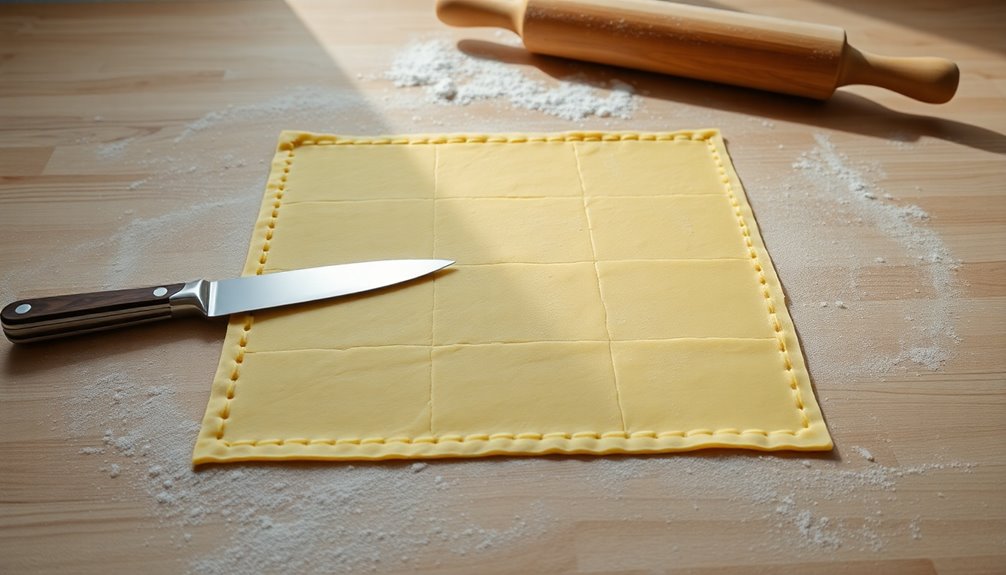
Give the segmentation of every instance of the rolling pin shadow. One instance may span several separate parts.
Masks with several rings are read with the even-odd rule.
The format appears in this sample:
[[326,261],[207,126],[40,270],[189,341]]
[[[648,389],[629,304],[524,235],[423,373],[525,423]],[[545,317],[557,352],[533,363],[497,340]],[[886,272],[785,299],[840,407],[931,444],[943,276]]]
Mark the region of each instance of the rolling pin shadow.
[[842,28],[655,0],[437,0],[437,16],[446,24],[465,27],[482,26],[506,28],[519,34],[529,52],[657,72],[823,100],[829,98],[839,86],[859,84],[883,87],[927,103],[945,103],[955,95],[960,78],[956,63],[942,58],[877,56],[851,47]]

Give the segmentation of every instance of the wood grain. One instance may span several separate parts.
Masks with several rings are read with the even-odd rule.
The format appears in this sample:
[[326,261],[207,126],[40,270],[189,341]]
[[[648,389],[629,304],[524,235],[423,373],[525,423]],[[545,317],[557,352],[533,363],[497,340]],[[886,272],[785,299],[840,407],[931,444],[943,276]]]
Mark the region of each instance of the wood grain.
[[[221,0],[215,2],[0,5],[0,295],[3,301],[149,284],[168,278],[231,277],[240,272],[276,137],[281,128],[364,134],[409,132],[722,129],[785,289],[837,451],[821,457],[710,452],[670,458],[550,458],[432,463],[419,473],[400,463],[343,467],[310,465],[232,466],[193,474],[186,466],[220,351],[224,325],[184,320],[38,346],[0,346],[0,573],[216,572],[293,571],[314,553],[316,572],[529,573],[1006,573],[1006,282],[1006,51],[1001,30],[1006,11],[999,1],[721,0],[697,4],[844,28],[852,44],[876,53],[947,57],[961,63],[961,85],[955,100],[936,108],[872,86],[841,88],[827,103],[531,55],[491,30],[451,30],[437,22],[432,1]],[[574,74],[588,87],[619,79],[635,87],[641,105],[629,120],[593,117],[578,123],[482,101],[465,107],[426,103],[422,90],[397,90],[381,77],[403,45],[431,35],[478,43],[480,57],[503,61],[545,84]],[[869,220],[834,174],[818,176],[793,166],[828,151],[847,177],[860,177],[894,209],[917,205],[929,218],[909,221],[914,236],[892,233],[901,220]],[[298,532],[296,526],[317,516],[316,507],[276,507],[232,497],[254,490],[327,509],[326,522]],[[937,265],[919,260],[910,240],[938,241],[954,260]],[[166,490],[156,464],[177,475],[172,501],[158,496]],[[944,354],[931,368],[911,358],[928,352]]]

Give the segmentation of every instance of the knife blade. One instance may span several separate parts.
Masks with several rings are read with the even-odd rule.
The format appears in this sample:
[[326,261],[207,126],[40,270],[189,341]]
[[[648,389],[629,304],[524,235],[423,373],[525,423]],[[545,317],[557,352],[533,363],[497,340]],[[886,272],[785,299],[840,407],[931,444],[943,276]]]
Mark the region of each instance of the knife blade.
[[188,282],[130,289],[67,295],[21,300],[10,303],[0,311],[0,322],[7,338],[14,343],[27,343],[193,314],[213,317],[313,301],[370,291],[415,279],[454,264],[450,259],[404,259],[359,262],[241,277],[215,281],[200,279]]

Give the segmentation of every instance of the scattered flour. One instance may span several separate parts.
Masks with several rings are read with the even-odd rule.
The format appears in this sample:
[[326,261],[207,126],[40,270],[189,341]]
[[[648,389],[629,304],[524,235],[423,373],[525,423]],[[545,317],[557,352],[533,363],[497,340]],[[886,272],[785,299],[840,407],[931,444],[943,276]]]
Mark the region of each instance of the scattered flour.
[[[237,253],[240,245],[247,242],[247,231],[243,230],[253,219],[253,201],[238,194],[222,199],[199,201],[153,217],[132,217],[116,232],[110,235],[106,241],[114,246],[115,252],[111,266],[108,270],[109,287],[120,288],[137,282],[136,276],[142,277],[146,282],[170,281],[189,281],[197,277],[166,278],[157,276],[156,262],[149,262],[149,256],[165,246],[187,247],[196,252],[199,247],[191,243],[191,238],[198,238],[209,221],[216,233],[233,238],[226,243]],[[218,279],[222,274],[218,271],[217,276],[209,279]],[[192,270],[188,274],[196,274],[200,270]],[[260,196],[260,190],[251,193]]]
[[[841,539],[829,529],[830,519],[827,517],[815,517],[810,510],[802,510],[797,513],[795,523],[800,533],[806,541],[815,546],[831,549],[835,549],[841,546]],[[784,515],[790,511],[783,511]]]
[[[335,573],[388,572],[491,561],[497,551],[508,557],[515,549],[559,527],[570,512],[568,506],[568,485],[577,485],[576,497],[591,502],[590,508],[613,517],[671,522],[702,518],[720,505],[728,505],[732,516],[767,526],[754,541],[752,550],[803,556],[839,548],[879,552],[894,538],[916,538],[918,531],[896,510],[888,518],[874,515],[877,508],[898,509],[898,487],[923,485],[931,473],[970,473],[974,465],[951,461],[901,467],[885,467],[854,447],[871,465],[825,459],[791,459],[774,456],[709,453],[661,457],[484,459],[455,462],[396,462],[344,464],[222,465],[193,471],[188,460],[198,424],[181,403],[181,395],[157,379],[171,380],[170,367],[151,377],[149,365],[104,375],[78,389],[64,404],[73,443],[98,450],[81,457],[81,464],[95,466],[97,481],[115,479],[126,486],[111,492],[112,500],[144,497],[174,546],[196,545],[205,550],[179,566],[179,571],[212,575],[255,572]],[[535,486],[534,495],[510,499],[506,515],[493,517],[478,513],[483,496],[515,481]],[[674,493],[674,499],[657,508],[643,494],[653,489]]]
[[[840,204],[854,207],[855,214],[862,220],[868,220],[897,241],[911,254],[921,262],[940,265],[932,269],[933,283],[946,293],[952,293],[956,285],[953,275],[959,263],[950,253],[945,243],[934,231],[917,226],[918,222],[927,220],[930,215],[917,205],[900,205],[877,202],[876,185],[869,181],[863,171],[849,165],[847,157],[840,153],[827,135],[815,134],[816,148],[803,154],[792,166],[813,178],[815,182],[832,191],[843,191],[850,194],[843,198],[838,198]],[[884,195],[884,199],[893,199],[888,195]]]
[[538,111],[567,120],[581,120],[591,116],[629,119],[637,106],[637,101],[629,84],[614,79],[604,90],[596,89],[585,83],[582,78],[571,77],[560,81],[554,85],[528,77],[515,65],[475,58],[459,51],[446,40],[438,39],[409,44],[397,56],[385,76],[398,87],[423,87],[431,103],[465,105],[482,100],[503,100],[515,108]]
[[935,346],[929,346],[927,347],[913,347],[905,350],[892,361],[896,365],[900,365],[907,361],[915,365],[921,366],[929,370],[937,370],[947,362],[951,356],[947,349]]
[[862,458],[870,462],[874,462],[875,458],[873,454],[867,449],[863,447],[859,446],[853,446],[852,449],[858,453]]
[[268,121],[280,125],[280,129],[288,129],[294,127],[289,123],[310,117],[313,121],[312,129],[316,131],[325,131],[331,125],[331,121],[345,114],[357,116],[357,120],[363,120],[360,113],[366,106],[366,102],[358,92],[352,89],[315,86],[300,86],[291,88],[280,95],[262,101],[249,104],[229,105],[222,110],[210,112],[185,126],[181,133],[174,139],[174,143],[179,143],[205,131],[214,129],[222,124],[248,123]]
[[[847,356],[835,359],[850,368],[866,370],[871,376],[879,376],[910,365],[936,371],[953,356],[954,347],[961,341],[955,330],[959,284],[956,275],[959,263],[940,236],[927,225],[931,215],[917,205],[899,203],[891,194],[884,191],[874,182],[876,169],[853,164],[835,145],[827,134],[814,135],[816,146],[798,157],[792,167],[814,186],[809,192],[818,210],[823,201],[835,206],[828,209],[834,219],[845,220],[847,226],[879,233],[881,238],[903,251],[904,255],[893,254],[883,257],[864,255],[858,259],[855,250],[848,245],[838,247],[839,241],[814,238],[816,258],[826,254],[833,261],[821,265],[837,264],[850,266],[853,276],[870,263],[892,265],[900,261],[920,270],[934,296],[923,305],[913,306],[910,300],[897,304],[913,309],[909,326],[901,327],[893,336],[898,339],[899,349],[885,356],[869,343],[862,347],[873,351],[870,358],[855,366],[850,364]],[[858,296],[856,283],[851,280],[845,291]],[[810,263],[814,261],[805,243],[802,256]],[[844,309],[849,305],[838,299],[832,305]],[[864,315],[870,312],[866,305],[856,305]],[[870,333],[862,333],[860,337],[869,338]],[[827,302],[821,302],[821,307],[827,307]]]
[[[882,551],[891,539],[905,535],[904,520],[882,518],[875,515],[883,502],[886,508],[896,507],[898,487],[904,482],[922,480],[930,473],[970,473],[975,465],[960,462],[934,463],[902,467],[888,467],[875,463],[865,468],[837,461],[783,459],[772,456],[752,456],[710,454],[697,457],[599,459],[584,463],[594,469],[592,477],[597,483],[599,501],[609,497],[623,502],[637,481],[656,481],[684,501],[726,499],[731,510],[744,510],[742,521],[766,521],[770,527],[768,536],[755,549],[776,552],[797,548],[815,552],[839,547],[867,551]],[[823,507],[830,509],[836,516],[824,515]],[[689,503],[690,508],[701,512],[701,507]],[[669,515],[677,515],[681,510],[668,510]]]
[[125,138],[110,143],[102,144],[97,147],[97,155],[104,160],[109,160],[117,158],[123,154],[124,150],[130,145],[132,138]]
[[909,528],[911,536],[913,540],[918,540],[922,539],[921,528],[919,523],[922,518],[916,517],[909,524]]
[[[189,454],[199,425],[184,416],[177,393],[165,385],[145,385],[152,379],[145,367],[129,373],[109,373],[82,387],[64,404],[71,439],[78,442],[100,435],[97,445],[83,447],[81,453],[105,455],[98,465],[107,478],[124,480],[149,498],[152,512],[168,530],[175,545],[186,545],[207,536],[213,550],[182,566],[183,571],[204,574],[265,572],[342,573],[418,567],[434,563],[438,549],[448,549],[454,557],[491,553],[520,541],[542,535],[553,526],[552,514],[539,500],[511,506],[511,516],[498,520],[476,517],[474,513],[457,514],[457,507],[446,502],[464,501],[458,479],[442,474],[419,473],[433,465],[425,462],[317,466],[301,462],[280,466],[222,466],[193,471]],[[116,490],[113,499],[130,498],[130,490]]]

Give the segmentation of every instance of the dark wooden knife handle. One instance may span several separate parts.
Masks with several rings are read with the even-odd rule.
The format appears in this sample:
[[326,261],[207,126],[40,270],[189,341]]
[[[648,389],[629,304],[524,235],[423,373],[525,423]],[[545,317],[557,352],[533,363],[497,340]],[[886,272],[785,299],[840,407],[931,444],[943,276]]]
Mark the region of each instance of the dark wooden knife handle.
[[118,327],[126,325],[170,318],[172,314],[169,298],[185,287],[184,282],[150,287],[67,295],[19,300],[4,307],[0,314],[4,333],[12,342],[21,343],[43,340]]

